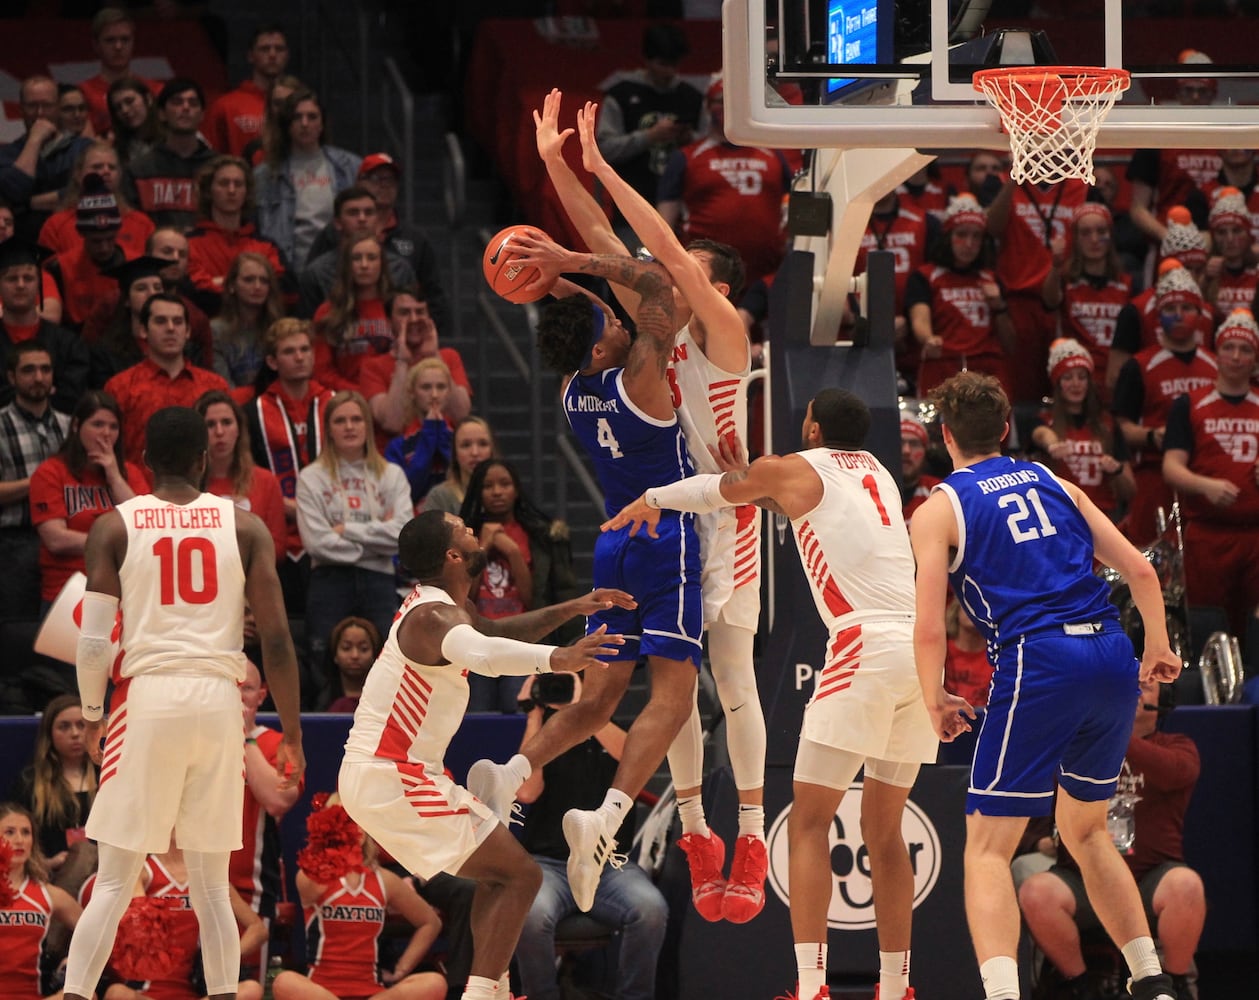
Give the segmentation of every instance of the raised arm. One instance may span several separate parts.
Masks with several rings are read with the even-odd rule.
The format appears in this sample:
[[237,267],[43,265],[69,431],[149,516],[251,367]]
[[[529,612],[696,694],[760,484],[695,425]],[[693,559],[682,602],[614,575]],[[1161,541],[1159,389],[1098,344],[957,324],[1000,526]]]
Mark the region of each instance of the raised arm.
[[600,152],[595,133],[596,105],[589,101],[576,117],[583,148],[583,164],[604,185],[644,245],[667,270],[688,304],[706,330],[705,354],[716,366],[731,372],[740,371],[748,365],[750,350],[745,328],[735,307],[720,288],[714,285],[698,258],[685,250],[670,226],[651,205],[620,176]]

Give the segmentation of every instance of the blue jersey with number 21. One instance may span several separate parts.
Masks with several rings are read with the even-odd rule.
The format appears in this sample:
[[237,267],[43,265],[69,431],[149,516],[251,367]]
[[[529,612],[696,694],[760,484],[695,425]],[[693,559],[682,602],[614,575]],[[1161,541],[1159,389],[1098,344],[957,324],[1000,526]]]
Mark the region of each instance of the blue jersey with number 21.
[[604,495],[606,515],[610,518],[649,488],[670,484],[691,475],[692,471],[682,429],[675,416],[666,421],[653,418],[639,409],[628,399],[622,384],[623,368],[614,368],[590,375],[575,374],[563,394],[563,407],[571,428],[594,463],[597,478]]
[[1107,585],[1093,573],[1093,539],[1091,530],[1072,499],[1045,466],[996,456],[954,472],[937,488],[950,497],[958,525],[959,547],[949,571],[953,589],[992,648],[1014,643],[1021,635],[1061,625],[1119,620],[1109,600]]

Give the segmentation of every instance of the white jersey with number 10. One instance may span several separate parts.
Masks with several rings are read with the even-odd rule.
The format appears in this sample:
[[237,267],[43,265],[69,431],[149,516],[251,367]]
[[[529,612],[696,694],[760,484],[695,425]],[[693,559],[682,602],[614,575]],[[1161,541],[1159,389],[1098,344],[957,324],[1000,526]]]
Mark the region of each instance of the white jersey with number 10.
[[120,671],[123,678],[160,670],[225,676],[239,683],[245,679],[245,658],[242,650],[245,576],[236,531],[236,508],[232,501],[204,493],[187,505],[174,504],[150,495],[137,496],[117,506],[127,532],[127,551],[120,568],[123,658]]

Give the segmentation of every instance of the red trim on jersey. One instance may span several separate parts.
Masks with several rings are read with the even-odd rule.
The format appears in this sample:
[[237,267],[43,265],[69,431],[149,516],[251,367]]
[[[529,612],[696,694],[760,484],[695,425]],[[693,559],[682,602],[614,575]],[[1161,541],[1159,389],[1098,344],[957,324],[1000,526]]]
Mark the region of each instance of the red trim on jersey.
[[397,767],[400,779],[404,789],[404,796],[412,805],[417,815],[423,818],[434,818],[456,815],[465,815],[469,812],[466,807],[454,807],[438,789],[421,764],[398,762]]
[[851,687],[852,679],[860,665],[860,655],[863,649],[861,626],[855,625],[840,631],[829,649],[830,661],[823,669],[818,679],[814,700],[818,701],[823,698]]
[[106,781],[116,773],[119,759],[123,749],[127,724],[126,695],[130,680],[125,680],[115,688],[111,698],[110,717],[106,736],[98,788],[103,786]]
[[852,612],[852,606],[847,602],[831,574],[823,555],[821,547],[808,521],[803,521],[800,526],[798,532],[805,567],[831,613],[838,617]]
[[741,379],[732,379],[710,383],[708,392],[710,406],[713,412],[718,437],[724,437],[735,432],[734,417],[734,407]]
[[753,505],[742,505],[736,508],[736,546],[734,572],[734,589],[757,582],[759,575],[759,539],[755,528],[759,510]]
[[375,752],[376,756],[404,763],[408,759],[410,747],[415,741],[426,716],[432,692],[432,686],[410,667],[404,669],[388,718]]

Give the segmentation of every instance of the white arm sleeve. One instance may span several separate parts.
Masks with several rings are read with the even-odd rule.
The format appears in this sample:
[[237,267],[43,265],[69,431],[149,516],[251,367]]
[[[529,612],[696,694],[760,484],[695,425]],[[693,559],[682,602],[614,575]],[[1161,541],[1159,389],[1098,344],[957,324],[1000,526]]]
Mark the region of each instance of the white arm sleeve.
[[722,474],[704,474],[690,477],[665,486],[650,488],[644,494],[645,503],[651,507],[704,514],[736,505],[723,497],[720,488]]
[[442,643],[441,652],[452,664],[484,676],[520,676],[552,672],[550,656],[557,647],[550,645],[534,644],[506,638],[486,636],[467,624],[460,624],[449,630]]
[[114,658],[114,648],[111,638],[119,602],[118,598],[97,592],[87,591],[84,595],[82,609],[82,623],[76,651],[76,671],[84,720],[91,722],[103,718],[105,696],[110,668]]

